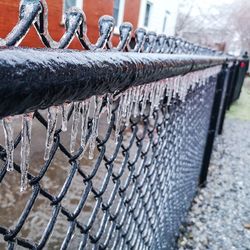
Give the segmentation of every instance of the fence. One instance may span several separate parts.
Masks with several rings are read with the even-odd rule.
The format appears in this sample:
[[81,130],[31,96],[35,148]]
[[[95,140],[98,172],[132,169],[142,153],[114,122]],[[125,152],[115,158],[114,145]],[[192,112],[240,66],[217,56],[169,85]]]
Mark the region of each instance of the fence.
[[227,107],[229,108],[231,104],[237,100],[240,96],[241,91],[245,76],[247,73],[249,66],[249,59],[247,53],[246,53],[236,62],[235,63],[235,67],[232,68],[231,73],[232,74],[231,78],[235,83],[234,85],[232,84],[228,94],[229,95],[229,99]]
[[[66,17],[66,33],[58,44],[50,38],[47,28],[45,1],[23,1],[20,10],[20,21],[7,38],[1,41],[0,60],[0,110],[5,136],[0,138],[2,142],[0,156],[2,163],[0,170],[0,195],[1,199],[0,214],[0,248],[12,249],[16,246],[32,249],[176,249],[179,226],[183,221],[192,201],[198,185],[205,185],[207,172],[214,138],[222,129],[225,114],[236,79],[238,60],[198,46],[179,39],[146,32],[142,29],[138,29],[135,34],[136,41],[134,48],[130,48],[129,43],[132,28],[127,22],[120,27],[121,37],[118,47],[114,48],[110,40],[113,26],[112,17],[103,17],[100,21],[100,37],[95,45],[90,43],[85,33],[86,27],[84,14],[78,9],[71,9]],[[28,31],[32,23],[46,46],[54,49],[36,49],[8,48],[17,44]],[[85,48],[93,52],[85,52],[57,49],[67,47],[75,33]],[[17,184],[21,176],[21,193]]]

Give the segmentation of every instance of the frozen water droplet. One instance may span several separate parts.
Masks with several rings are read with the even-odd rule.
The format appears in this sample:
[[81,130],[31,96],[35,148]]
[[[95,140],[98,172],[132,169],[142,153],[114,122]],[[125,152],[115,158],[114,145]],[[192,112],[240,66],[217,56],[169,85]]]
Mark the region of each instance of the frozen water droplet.
[[96,138],[98,135],[98,131],[99,117],[101,109],[102,103],[102,97],[98,96],[94,96],[94,101],[95,105],[92,122],[92,131],[89,141],[90,139],[89,146],[89,159],[93,159],[94,157],[94,152],[96,140]]
[[12,121],[12,117],[7,117],[3,119],[3,126],[5,138],[6,152],[7,158],[6,156],[7,166],[7,171],[13,171],[14,169],[13,165],[14,149],[14,141],[13,134]]
[[65,132],[67,131],[68,117],[69,112],[71,105],[70,103],[65,103],[61,106],[62,120],[62,131]]
[[29,158],[30,154],[31,138],[32,125],[33,117],[33,113],[28,113],[30,114],[24,114],[22,120],[22,130],[21,149],[21,166],[20,164],[21,170],[21,183],[20,190],[21,192],[25,190],[26,190],[28,181],[27,178],[27,174],[29,166]]
[[54,106],[49,108],[48,109],[47,121],[48,123],[47,132],[45,148],[44,160],[48,160],[49,158],[50,152],[53,145],[55,131],[56,129],[57,120],[58,112],[58,107]]
[[81,106],[81,102],[75,102],[74,105],[73,117],[72,126],[71,135],[70,148],[70,152],[73,153],[74,153],[76,141],[79,126],[80,118]]

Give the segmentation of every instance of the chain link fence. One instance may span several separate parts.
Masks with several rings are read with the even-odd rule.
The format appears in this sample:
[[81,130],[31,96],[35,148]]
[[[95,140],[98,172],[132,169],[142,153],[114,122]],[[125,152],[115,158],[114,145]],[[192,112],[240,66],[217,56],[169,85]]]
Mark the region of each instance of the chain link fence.
[[[135,45],[133,49],[129,45],[132,28],[130,24],[124,23],[120,29],[120,42],[117,47],[113,46],[110,39],[113,27],[113,18],[105,16],[100,19],[100,37],[95,45],[90,43],[85,32],[86,20],[84,13],[76,8],[71,9],[66,16],[66,33],[58,43],[52,40],[47,29],[47,9],[45,1],[21,1],[19,23],[5,39],[1,39],[0,59],[1,97],[0,112],[3,128],[0,138],[0,158],[2,162],[0,168],[0,248],[12,249],[16,247],[28,249],[175,249],[179,228],[190,206],[199,184],[204,184],[215,134],[223,125],[224,115],[234,80],[234,71],[237,59],[223,55],[215,51],[195,45],[177,38],[168,37],[139,29],[135,32]],[[39,50],[8,47],[19,43],[33,23],[45,45],[55,50],[43,49]],[[84,48],[95,52],[80,52],[58,49],[67,47],[75,34]]]

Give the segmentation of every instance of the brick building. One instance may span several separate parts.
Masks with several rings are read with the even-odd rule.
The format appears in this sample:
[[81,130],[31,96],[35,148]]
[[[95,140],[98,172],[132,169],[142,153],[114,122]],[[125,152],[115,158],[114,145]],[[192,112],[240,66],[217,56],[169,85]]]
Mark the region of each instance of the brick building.
[[[177,11],[177,1],[165,0],[96,0],[47,0],[49,12],[49,32],[54,40],[59,40],[64,33],[63,16],[65,10],[73,5],[83,9],[87,17],[88,31],[88,36],[93,43],[98,39],[98,21],[100,17],[105,14],[114,16],[117,26],[119,26],[124,20],[132,23],[134,28],[138,27],[138,26],[161,33],[163,32],[173,36]],[[0,0],[0,37],[3,38],[7,35],[18,21],[19,0]],[[22,46],[35,47],[44,47],[35,31],[33,27],[21,43]],[[76,37],[72,43],[71,42],[70,48],[80,49],[81,46]],[[116,27],[114,31],[114,41],[117,41],[118,28]]]

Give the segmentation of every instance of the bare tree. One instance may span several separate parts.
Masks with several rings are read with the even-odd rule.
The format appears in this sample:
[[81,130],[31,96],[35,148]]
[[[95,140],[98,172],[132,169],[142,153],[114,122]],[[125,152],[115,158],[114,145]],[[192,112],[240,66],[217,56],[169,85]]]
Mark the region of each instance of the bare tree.
[[205,8],[202,6],[201,1],[184,0],[180,5],[176,28],[176,35],[184,38],[192,42],[199,43],[204,45],[235,52],[240,52],[240,50],[250,50],[250,21],[249,23],[250,4],[250,0],[237,0],[230,4],[216,5]]
[[250,7],[250,2],[246,0],[241,0],[234,3],[234,11],[231,16],[231,19],[233,23],[233,28],[232,32],[234,32],[238,37],[239,38],[237,42],[241,45],[242,50],[250,50],[250,23],[249,19]]

